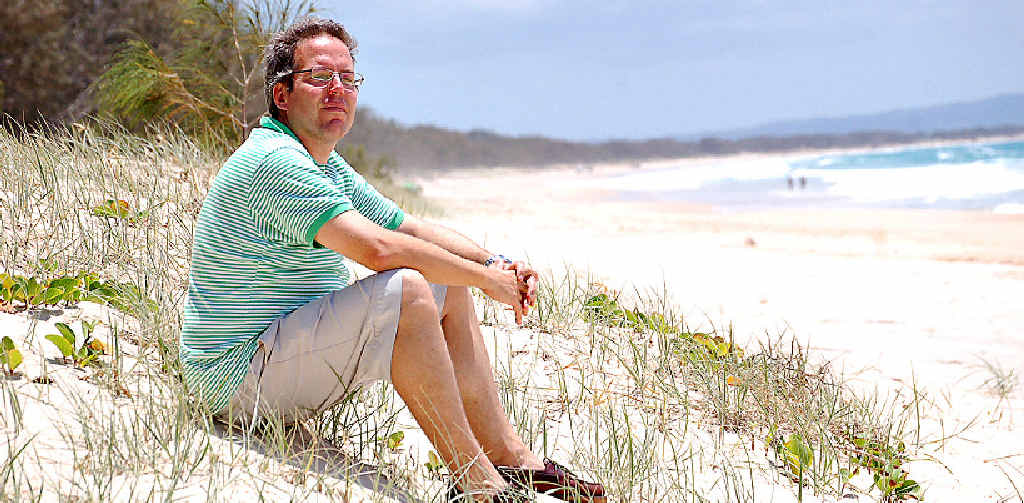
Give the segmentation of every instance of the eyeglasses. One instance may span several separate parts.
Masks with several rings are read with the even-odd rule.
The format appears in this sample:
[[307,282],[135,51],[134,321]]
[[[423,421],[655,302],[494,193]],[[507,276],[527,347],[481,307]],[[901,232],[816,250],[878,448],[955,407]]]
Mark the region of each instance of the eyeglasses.
[[324,87],[330,84],[333,80],[335,75],[338,76],[342,85],[346,90],[353,91],[357,91],[364,81],[364,77],[361,74],[352,72],[337,72],[328,68],[317,67],[308,69],[291,72],[289,75],[295,75],[308,73],[310,76],[307,82],[316,87]]

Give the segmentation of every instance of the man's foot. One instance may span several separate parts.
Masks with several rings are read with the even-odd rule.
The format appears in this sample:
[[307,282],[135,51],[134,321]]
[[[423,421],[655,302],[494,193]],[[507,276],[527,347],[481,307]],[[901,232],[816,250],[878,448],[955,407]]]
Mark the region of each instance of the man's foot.
[[540,470],[502,466],[496,467],[501,476],[509,483],[566,501],[581,503],[606,503],[607,499],[603,485],[581,479],[565,467],[549,459],[544,459],[544,469]]
[[535,502],[535,498],[532,493],[522,488],[510,484],[504,489],[496,493],[481,493],[472,492],[468,494],[460,491],[457,487],[453,486],[450,488],[445,501],[448,503],[474,503],[480,501],[489,501],[492,503],[531,503]]

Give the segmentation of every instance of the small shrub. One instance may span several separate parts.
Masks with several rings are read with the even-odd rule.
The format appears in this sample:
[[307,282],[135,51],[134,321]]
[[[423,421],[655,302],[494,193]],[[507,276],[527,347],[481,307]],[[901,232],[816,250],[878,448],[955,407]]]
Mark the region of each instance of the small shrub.
[[127,283],[119,283],[111,281],[102,281],[93,273],[83,272],[75,276],[66,276],[47,280],[38,278],[0,273],[0,300],[16,309],[15,302],[21,303],[22,310],[45,306],[73,305],[85,301],[107,304],[123,312],[138,317],[142,310],[152,312],[157,310],[157,303],[145,296],[137,286]]
[[104,203],[96,206],[91,209],[91,215],[99,217],[126,221],[129,225],[133,226],[145,222],[153,211],[164,203],[155,205],[146,210],[135,212],[127,201],[118,199],[107,199]]
[[15,348],[13,340],[8,336],[4,336],[0,341],[0,363],[8,375],[13,375],[18,366],[22,363],[23,358],[19,350]]
[[873,478],[874,486],[880,490],[884,501],[900,501],[910,499],[923,500],[923,488],[914,480],[910,479],[908,472],[901,467],[907,460],[905,444],[899,440],[894,446],[888,442],[875,439],[870,439],[864,435],[854,435],[849,438],[855,448],[853,459],[855,464],[868,470]]
[[65,364],[70,356],[76,368],[91,365],[99,366],[99,357],[106,352],[106,346],[100,341],[92,338],[92,333],[96,323],[82,320],[81,325],[82,336],[80,345],[77,344],[77,337],[71,327],[64,323],[57,323],[56,327],[59,333],[46,335],[45,339],[57,346],[63,356]]
[[432,450],[428,452],[428,460],[424,467],[430,472],[437,472],[441,470],[445,467],[444,463],[441,461],[438,455],[435,451]]

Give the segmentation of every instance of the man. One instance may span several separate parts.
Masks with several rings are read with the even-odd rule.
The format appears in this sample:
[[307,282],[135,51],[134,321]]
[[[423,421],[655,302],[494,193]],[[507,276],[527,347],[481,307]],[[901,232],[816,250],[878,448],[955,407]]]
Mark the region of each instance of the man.
[[[525,488],[548,491],[564,500],[605,501],[603,486],[581,480],[556,463],[536,457],[517,436],[500,403],[468,286],[475,287],[513,309],[518,323],[535,298],[535,272],[489,252],[458,233],[403,213],[393,202],[383,197],[334,152],[335,145],[352,127],[362,76],[354,72],[354,41],[341,25],[329,20],[306,19],[275,36],[266,50],[266,92],[270,113],[220,170],[205,200],[197,225],[181,346],[185,382],[216,414],[246,421],[273,415],[288,423],[301,420],[339,401],[354,387],[378,379],[389,379],[453,474],[462,474],[456,483],[464,492],[499,501],[523,499]],[[349,275],[342,256],[380,272],[347,286]]]

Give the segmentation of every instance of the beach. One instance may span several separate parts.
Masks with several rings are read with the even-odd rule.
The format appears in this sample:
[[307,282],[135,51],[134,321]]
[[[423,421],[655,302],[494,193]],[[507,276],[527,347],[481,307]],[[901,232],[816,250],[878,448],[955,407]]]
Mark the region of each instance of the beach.
[[[625,297],[666,294],[693,331],[733,326],[738,342],[749,348],[782,341],[797,341],[859,393],[893,396],[925,396],[935,440],[914,465],[931,501],[998,501],[995,495],[1014,495],[1011,480],[1024,480],[1024,437],[1015,432],[1024,418],[1024,394],[1019,383],[1024,367],[1024,216],[978,211],[843,208],[762,208],[746,211],[678,201],[621,200],[609,188],[608,180],[661,167],[629,164],[545,170],[499,169],[456,172],[419,180],[425,194],[446,209],[442,222],[502,253],[529,261],[556,274],[568,267],[591,275]],[[993,390],[994,372],[1018,378],[1010,395],[1002,396]],[[706,163],[714,160],[680,160],[673,163]]]
[[[904,467],[930,501],[1016,501],[1024,484],[1024,438],[1017,432],[1023,418],[1024,328],[1024,215],[988,211],[843,205],[812,179],[804,192],[786,186],[788,156],[743,156],[562,167],[456,170],[412,179],[440,213],[431,217],[493,250],[532,263],[558,295],[546,290],[523,328],[478,294],[481,327],[507,411],[537,452],[571,462],[586,476],[599,477],[621,501],[689,501],[691,495],[716,501],[799,501],[799,484],[769,426],[779,425],[786,440],[803,431],[819,443],[809,466],[818,479],[804,488],[802,501],[879,501],[867,468],[848,478],[839,469],[852,469],[854,435],[874,435],[890,449],[906,443]],[[20,161],[0,196],[12,218],[1,243],[16,265],[59,249],[72,274],[85,267],[103,281],[138,281],[154,304],[129,295],[127,308],[103,299],[31,307],[7,305],[0,326],[25,358],[20,367],[0,379],[0,428],[9,448],[2,496],[58,502],[67,493],[84,500],[119,501],[170,497],[190,500],[437,501],[451,479],[430,468],[432,446],[388,386],[371,386],[325,421],[333,433],[294,441],[227,431],[205,415],[175,375],[177,318],[184,299],[194,220],[214,166],[186,151],[171,162],[128,162],[112,167],[104,150],[82,165],[51,159],[43,171]],[[681,326],[637,326],[585,314],[587,297],[603,291],[624,308],[683,319]],[[66,322],[83,345],[84,322],[95,324],[94,337],[106,345],[95,364],[77,363],[48,340]],[[695,202],[679,197],[689,192],[643,190],[643,179],[687,184],[664,174],[691,168],[713,182]],[[36,206],[18,204],[20,185],[42,187],[49,178],[63,180],[67,188]],[[726,336],[741,349],[708,354],[693,333]],[[132,210],[127,218],[90,212],[115,194]],[[732,185],[713,181],[715,165],[751,176]],[[736,194],[753,195],[757,204],[736,203]],[[57,275],[40,267],[13,274]],[[160,165],[161,177],[136,167]],[[34,159],[35,146],[16,151]],[[757,167],[775,169],[768,178]]]

